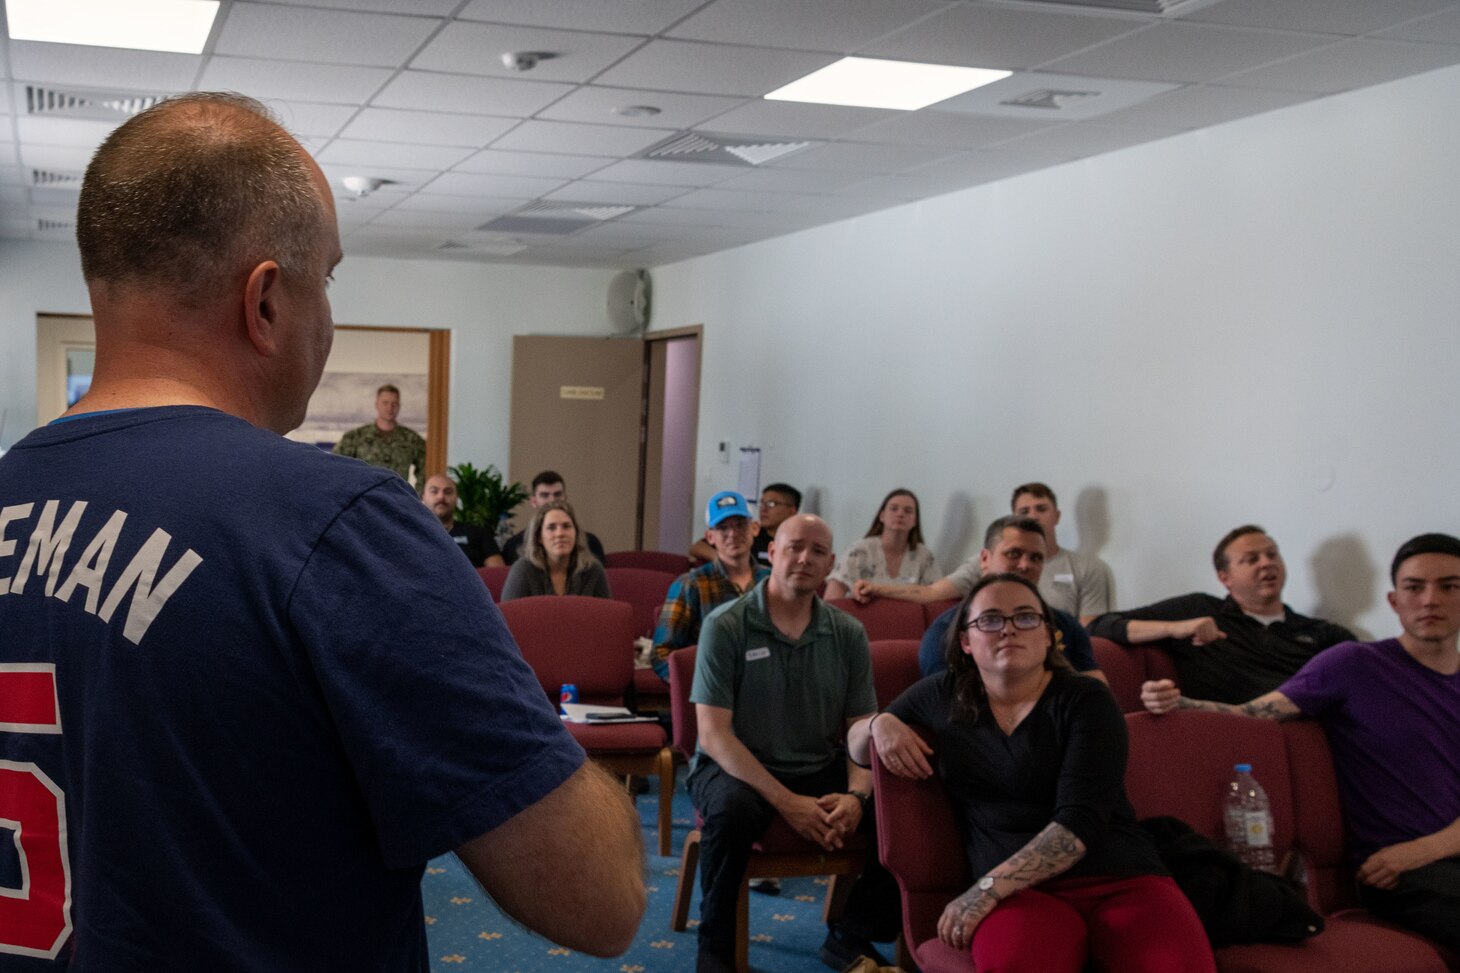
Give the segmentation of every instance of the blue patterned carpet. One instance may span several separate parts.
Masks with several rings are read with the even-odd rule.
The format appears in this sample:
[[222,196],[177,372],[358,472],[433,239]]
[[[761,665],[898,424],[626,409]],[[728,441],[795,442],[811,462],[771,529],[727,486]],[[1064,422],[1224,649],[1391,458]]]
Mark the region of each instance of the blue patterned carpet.
[[[504,917],[481,891],[453,855],[431,861],[422,885],[433,973],[540,973],[693,973],[696,943],[694,929],[699,912],[698,882],[690,916],[690,928],[678,934],[668,928],[679,867],[678,854],[692,821],[692,807],[682,785],[683,768],[674,803],[674,857],[657,857],[654,795],[642,795],[637,799],[648,856],[649,907],[637,937],[624,956],[608,961],[565,950],[525,931]],[[784,879],[780,896],[750,895],[750,966],[760,973],[814,973],[825,969],[816,956],[826,931],[820,919],[826,879]],[[564,862],[565,881],[571,881],[572,863]]]

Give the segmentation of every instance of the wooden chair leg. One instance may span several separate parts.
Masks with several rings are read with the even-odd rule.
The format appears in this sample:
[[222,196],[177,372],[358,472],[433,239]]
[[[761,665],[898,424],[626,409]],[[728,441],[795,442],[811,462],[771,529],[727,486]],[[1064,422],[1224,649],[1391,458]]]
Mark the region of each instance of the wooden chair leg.
[[748,950],[749,874],[741,879],[737,900],[735,944],[735,965],[736,973],[749,973]]
[[823,909],[823,921],[829,925],[840,919],[844,911],[847,899],[856,880],[860,876],[853,874],[832,874],[830,879]]
[[701,835],[699,830],[691,830],[685,839],[681,859],[681,864],[671,916],[671,931],[683,931],[687,928],[688,914],[691,902],[698,860]]
[[659,778],[658,811],[658,852],[660,856],[669,856],[672,851],[672,804],[675,782],[673,754],[669,748],[665,748],[660,751],[656,763],[656,772]]
[[905,934],[900,933],[895,944],[895,957],[894,961],[899,968],[903,970],[911,971],[917,968],[905,938]]

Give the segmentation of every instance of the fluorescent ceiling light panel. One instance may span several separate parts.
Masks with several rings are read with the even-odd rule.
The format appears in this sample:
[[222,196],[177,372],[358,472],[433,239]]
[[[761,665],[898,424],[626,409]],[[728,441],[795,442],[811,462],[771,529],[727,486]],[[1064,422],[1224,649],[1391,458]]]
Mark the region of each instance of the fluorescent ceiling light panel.
[[766,95],[764,99],[901,110],[916,110],[1011,76],[1011,71],[854,57],[846,57]]
[[10,39],[193,54],[202,53],[219,8],[219,0],[5,0]]

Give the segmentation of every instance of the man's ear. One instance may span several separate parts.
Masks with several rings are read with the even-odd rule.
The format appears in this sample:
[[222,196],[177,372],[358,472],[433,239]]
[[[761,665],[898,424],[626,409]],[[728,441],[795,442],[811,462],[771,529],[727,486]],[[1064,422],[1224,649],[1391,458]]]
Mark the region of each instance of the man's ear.
[[1230,582],[1229,584],[1230,575],[1228,571],[1224,570],[1217,570],[1217,578],[1224,588],[1230,592]]
[[762,529],[761,526],[757,520],[753,519],[749,520],[750,532],[750,536],[752,540],[759,535]]
[[1388,603],[1392,610],[1399,614],[1399,609],[1396,601],[1397,595],[1397,591],[1391,591],[1386,594],[1386,596]]
[[979,558],[980,575],[987,574],[991,561],[991,552],[986,548],[980,549]]
[[272,357],[279,353],[281,345],[282,291],[282,271],[277,263],[271,260],[259,264],[248,274],[243,299],[243,321],[248,339],[261,357]]
[[713,533],[712,529],[707,528],[704,533],[704,540],[710,547],[715,548],[716,546],[714,540],[712,539]]

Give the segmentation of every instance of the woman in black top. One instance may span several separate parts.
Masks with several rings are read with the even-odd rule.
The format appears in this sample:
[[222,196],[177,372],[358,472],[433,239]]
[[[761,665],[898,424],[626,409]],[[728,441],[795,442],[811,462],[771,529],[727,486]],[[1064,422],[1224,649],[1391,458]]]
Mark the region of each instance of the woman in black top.
[[[939,753],[939,771],[960,821],[975,884],[946,907],[938,925],[939,938],[952,948],[971,949],[976,970],[1032,970],[1079,973],[1093,956],[1098,969],[1137,973],[1201,973],[1215,969],[1210,947],[1195,912],[1161,865],[1151,841],[1137,826],[1122,784],[1128,747],[1124,719],[1103,683],[1075,674],[1055,648],[1051,613],[1032,583],[1014,574],[984,576],[963,600],[944,650],[949,670],[916,683],[883,712],[852,726],[848,740],[853,759],[865,761],[873,739],[889,772],[918,779],[932,774],[927,754]],[[907,727],[912,722],[934,734],[932,750]]]

